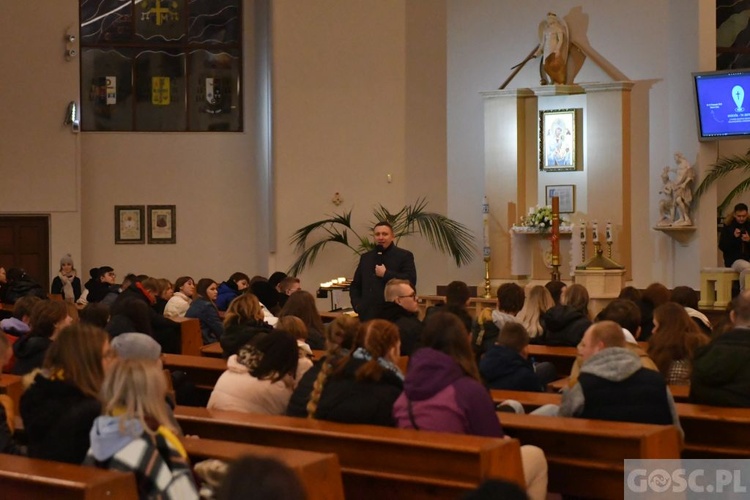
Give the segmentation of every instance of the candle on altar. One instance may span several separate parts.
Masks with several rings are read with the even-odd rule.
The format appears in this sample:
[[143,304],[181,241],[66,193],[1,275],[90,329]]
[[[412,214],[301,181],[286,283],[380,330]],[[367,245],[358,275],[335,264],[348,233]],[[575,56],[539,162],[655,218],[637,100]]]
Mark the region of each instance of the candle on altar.
[[587,222],[583,221],[580,224],[580,239],[581,243],[586,243],[587,239],[586,228],[586,223]]
[[607,243],[610,244],[613,242],[612,231],[612,226],[611,222],[607,221],[605,228],[605,238]]
[[595,220],[592,224],[592,241],[593,243],[597,243],[599,242],[598,231],[598,224]]
[[555,258],[560,256],[559,247],[559,197],[553,195],[551,204],[552,210],[552,236],[551,240],[552,244],[552,257]]
[[486,258],[490,257],[491,250],[490,248],[489,225],[489,208],[488,201],[486,196],[484,195],[482,203],[483,229],[483,256]]

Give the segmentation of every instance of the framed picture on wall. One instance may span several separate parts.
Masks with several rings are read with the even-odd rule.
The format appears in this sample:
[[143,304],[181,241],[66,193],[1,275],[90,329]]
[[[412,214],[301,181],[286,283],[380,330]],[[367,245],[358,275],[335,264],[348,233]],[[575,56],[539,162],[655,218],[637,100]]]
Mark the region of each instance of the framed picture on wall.
[[176,205],[148,205],[148,244],[176,244]]
[[145,244],[145,239],[144,233],[145,211],[144,206],[121,205],[115,207],[115,244]]
[[550,185],[545,187],[546,193],[546,205],[552,205],[552,197],[558,197],[559,201],[559,213],[575,213],[575,185]]
[[539,154],[540,170],[547,171],[566,171],[577,170],[577,109],[561,109],[559,110],[546,110],[540,111],[539,135]]

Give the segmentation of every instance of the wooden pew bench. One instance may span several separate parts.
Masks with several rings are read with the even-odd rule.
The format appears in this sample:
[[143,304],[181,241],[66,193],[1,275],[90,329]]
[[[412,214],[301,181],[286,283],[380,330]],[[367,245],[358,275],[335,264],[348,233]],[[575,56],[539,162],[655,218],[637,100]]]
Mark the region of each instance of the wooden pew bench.
[[223,350],[219,342],[215,342],[210,344],[204,345],[200,350],[201,355],[204,356],[211,357],[222,358]]
[[0,394],[5,394],[10,397],[14,404],[16,413],[18,411],[20,398],[23,391],[23,385],[21,376],[9,374],[0,374]]
[[341,472],[338,457],[331,453],[316,453],[307,451],[278,448],[233,442],[202,439],[184,438],[182,442],[188,454],[193,465],[203,460],[212,458],[229,462],[245,456],[249,456],[275,459],[291,468],[299,478],[307,494],[308,500],[344,500],[344,493]]
[[180,353],[184,355],[200,356],[203,345],[203,342],[200,325],[200,320],[193,318],[176,317],[171,320],[180,324],[180,339],[181,349]]
[[[684,403],[676,403],[676,408],[685,436],[684,441],[683,458],[750,458],[750,408],[732,408]],[[494,401],[498,403],[506,399],[514,399],[520,402],[526,410],[530,411],[544,404],[559,404],[561,399],[560,394],[494,390],[490,392]]]
[[535,362],[551,362],[555,367],[559,377],[567,376],[571,373],[571,369],[575,361],[577,354],[577,349],[574,347],[568,347],[537,345],[528,345],[528,354],[529,358],[533,357]]
[[[574,418],[521,415],[510,413],[498,413],[505,432],[525,444],[537,445],[544,451],[548,464],[548,491],[569,495],[608,499],[622,498],[623,493],[624,459],[680,458],[678,433],[674,426],[667,426],[604,421]],[[555,396],[545,393],[538,393],[544,396]]]
[[485,478],[498,478],[508,480],[524,487],[524,481],[518,441],[362,425],[344,424],[290,417],[207,410],[203,408],[177,407],[175,414],[184,432],[206,438],[326,453],[336,453],[339,458],[347,498],[401,498],[405,499],[436,498],[455,498],[475,487]]
[[7,499],[44,499],[67,500],[81,499],[86,500],[132,500],[138,498],[135,477],[132,473],[125,473],[72,464],[0,454],[0,497]]
[[192,382],[198,389],[209,391],[213,390],[217,380],[226,369],[227,365],[226,360],[218,358],[199,356],[168,354],[162,354],[163,367],[171,371],[178,370],[186,372],[188,380]]

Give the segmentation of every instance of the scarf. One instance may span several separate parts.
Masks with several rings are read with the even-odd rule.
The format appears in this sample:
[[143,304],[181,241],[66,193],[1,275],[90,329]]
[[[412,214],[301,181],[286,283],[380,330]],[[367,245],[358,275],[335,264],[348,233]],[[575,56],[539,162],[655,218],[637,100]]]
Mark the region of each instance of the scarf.
[[72,283],[76,276],[75,271],[71,271],[71,275],[65,275],[60,271],[59,276],[63,286],[62,293],[64,300],[71,302],[75,302],[75,294],[72,285]]
[[[390,361],[382,357],[378,357],[377,362],[380,366],[396,375],[400,380],[404,381],[404,376],[398,366],[394,364]],[[373,359],[373,356],[365,348],[361,347],[356,349],[352,355],[353,358],[358,359],[369,361]]]

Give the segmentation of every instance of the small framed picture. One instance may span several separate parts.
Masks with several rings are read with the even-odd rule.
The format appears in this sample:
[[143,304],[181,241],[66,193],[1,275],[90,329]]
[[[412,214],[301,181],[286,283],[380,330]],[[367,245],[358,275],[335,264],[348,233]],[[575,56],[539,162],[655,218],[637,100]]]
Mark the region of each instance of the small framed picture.
[[148,244],[176,244],[176,205],[148,205]]
[[145,239],[144,233],[145,213],[144,206],[134,206],[128,205],[126,206],[115,206],[115,244],[145,244]]
[[558,197],[559,201],[559,213],[575,213],[575,185],[551,185],[545,187],[546,191],[546,205],[552,205],[552,197]]
[[547,171],[566,171],[577,170],[578,166],[577,159],[577,119],[578,109],[562,109],[560,110],[548,110],[540,111],[539,140],[539,154],[540,170]]

